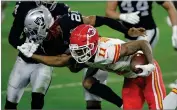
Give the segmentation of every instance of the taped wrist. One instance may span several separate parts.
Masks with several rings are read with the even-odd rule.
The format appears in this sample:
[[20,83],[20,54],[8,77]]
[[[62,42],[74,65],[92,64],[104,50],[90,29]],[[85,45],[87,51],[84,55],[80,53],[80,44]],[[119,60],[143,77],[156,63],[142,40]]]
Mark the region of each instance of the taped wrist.
[[106,25],[110,27],[111,28],[126,34],[127,32],[128,34],[128,30],[121,22],[121,21],[116,20],[106,17],[96,16],[95,27],[100,27],[98,26]]

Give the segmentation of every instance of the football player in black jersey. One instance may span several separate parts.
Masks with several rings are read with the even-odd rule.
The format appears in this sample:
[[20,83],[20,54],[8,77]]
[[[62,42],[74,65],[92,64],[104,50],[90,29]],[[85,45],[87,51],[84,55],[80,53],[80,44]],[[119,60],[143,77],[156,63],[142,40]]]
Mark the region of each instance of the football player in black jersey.
[[[138,27],[142,27],[146,29],[147,38],[145,39],[149,41],[152,47],[154,47],[158,40],[158,29],[154,21],[152,14],[152,5],[153,1],[149,1],[143,0],[145,1],[109,1],[107,2],[106,15],[107,16],[111,18],[117,19],[121,19],[122,20],[124,25],[128,27],[133,27],[131,26]],[[155,1],[162,6],[167,10],[170,17],[170,19],[172,22],[173,28],[172,43],[174,48],[177,48],[177,13],[174,6],[171,1]],[[130,40],[135,40],[144,39],[146,38],[139,36],[141,37],[135,38],[130,38],[129,36],[125,36],[126,38]],[[119,8],[120,12],[118,12],[116,11],[117,7]],[[135,16],[135,14],[132,15],[132,13],[134,13],[137,12]],[[138,19],[136,15],[140,16],[139,17],[139,19]]]
[[[54,23],[51,28],[47,31],[48,35],[44,40],[40,45],[39,48],[43,48],[45,52],[46,53],[44,54],[49,56],[45,56],[37,55],[40,53],[37,53],[33,54],[33,47],[30,51],[26,51],[25,48],[29,49],[27,43],[25,43],[21,46],[17,47],[25,56],[29,58],[31,57],[39,62],[52,66],[59,66],[59,67],[68,65],[68,59],[70,64],[72,60],[69,60],[71,56],[70,55],[62,54],[68,49],[69,45],[69,42],[70,32],[77,26],[81,24],[90,24],[96,27],[104,25],[106,25],[114,29],[122,32],[129,35],[129,36],[136,37],[139,35],[144,35],[144,29],[140,28],[134,28],[128,29],[124,27],[121,23],[115,20],[106,17],[94,16],[82,16],[79,12],[75,11],[71,11],[63,16],[58,18]],[[87,109],[100,109],[101,107],[100,103],[101,99],[101,98],[92,94],[87,91],[85,91],[85,98],[87,102]],[[36,34],[38,38],[40,38],[40,36],[37,29],[42,26],[37,27],[33,25],[32,21],[39,21],[39,18],[37,18],[38,13],[37,10],[35,13],[31,14],[30,13],[26,16],[25,23],[26,33],[30,33],[32,32],[27,30],[29,29],[36,30],[36,31],[33,32],[37,32]],[[120,108],[122,104],[122,100],[113,92],[109,89],[108,91],[111,92],[110,95],[106,95],[106,99],[111,102],[115,104]],[[101,83],[105,83],[105,82],[107,78],[107,72],[99,70],[96,76],[95,76]],[[35,40],[35,43],[39,43],[39,40],[30,37],[27,39]],[[29,19],[27,18],[35,18],[37,19]],[[98,89],[95,91],[100,93]],[[31,43],[30,45],[35,45]],[[40,24],[40,23],[37,22],[37,24]],[[45,24],[46,23],[41,23],[41,24]],[[102,96],[104,95],[105,96],[103,93]]]
[[[43,64],[38,63],[32,59],[25,57],[23,54],[19,53],[19,54],[16,61],[12,71],[11,72],[9,79],[9,83],[8,84],[6,101],[5,105],[5,109],[17,109],[17,106],[24,92],[24,88],[31,82],[32,88],[32,92],[31,97],[32,95],[31,108],[34,109],[42,109],[44,104],[44,97],[50,85],[51,80],[51,76],[53,68],[45,65]],[[14,19],[9,35],[9,43],[16,49],[17,47],[25,42],[26,38],[23,31],[24,29],[24,24],[25,16],[27,15],[28,11],[41,5],[43,5],[47,7],[50,11],[53,17],[56,18],[59,16],[66,14],[69,10],[68,6],[62,3],[58,3],[54,1],[36,1],[38,2],[32,1],[18,1],[20,2],[16,2],[16,4],[15,9],[13,13]],[[38,53],[44,53],[40,48],[37,52]],[[21,36],[22,33],[22,38]]]

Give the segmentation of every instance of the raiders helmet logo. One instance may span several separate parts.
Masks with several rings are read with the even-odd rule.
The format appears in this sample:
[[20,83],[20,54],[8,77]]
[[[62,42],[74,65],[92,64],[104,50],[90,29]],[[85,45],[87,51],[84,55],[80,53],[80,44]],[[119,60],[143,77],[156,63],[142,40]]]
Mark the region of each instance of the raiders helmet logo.
[[44,18],[42,17],[37,17],[35,21],[34,22],[38,25],[43,26],[44,24]]

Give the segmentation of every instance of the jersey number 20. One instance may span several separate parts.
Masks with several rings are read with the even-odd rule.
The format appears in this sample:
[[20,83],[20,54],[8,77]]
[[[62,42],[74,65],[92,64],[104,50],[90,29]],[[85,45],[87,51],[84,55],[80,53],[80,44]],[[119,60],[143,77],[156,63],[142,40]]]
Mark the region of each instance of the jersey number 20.
[[81,22],[81,15],[79,14],[77,14],[79,13],[75,11],[71,11],[71,20],[74,21]]

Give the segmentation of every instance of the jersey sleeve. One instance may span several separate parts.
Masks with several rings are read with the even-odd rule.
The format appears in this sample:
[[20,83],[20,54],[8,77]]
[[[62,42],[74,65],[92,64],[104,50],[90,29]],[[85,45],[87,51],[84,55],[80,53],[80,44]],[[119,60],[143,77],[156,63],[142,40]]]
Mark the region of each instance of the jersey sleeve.
[[112,44],[114,45],[106,46],[105,47],[103,46],[99,47],[97,55],[95,59],[95,62],[103,64],[108,64],[117,62],[119,60],[120,54],[121,45],[119,44]]
[[57,4],[56,8],[55,8],[53,13],[51,13],[55,15],[53,15],[54,17],[60,15],[58,16],[66,14],[70,12],[70,8],[67,4],[61,3],[57,3]]
[[107,58],[113,63],[117,62],[119,59],[120,55],[121,45],[119,44],[115,44],[111,46],[107,49]]
[[20,37],[23,31],[24,25],[24,20],[26,15],[28,11],[29,10],[30,10],[28,6],[27,8],[27,4],[24,2],[17,2],[13,13],[14,19],[9,35],[9,42],[14,48],[18,48],[16,47],[24,43],[25,39],[26,38],[22,38],[22,40]]
[[63,16],[62,17],[59,21],[60,25],[65,28],[71,28],[68,30],[73,29],[79,25],[83,24],[83,21],[81,13],[80,13],[77,11],[73,11],[69,12],[68,14],[66,14]]
[[118,61],[120,56],[121,44],[125,43],[125,42],[119,39],[116,39],[104,37],[100,37],[99,42],[100,42],[97,55],[96,60],[96,62],[99,62],[108,63],[106,64],[110,63],[114,63]]

